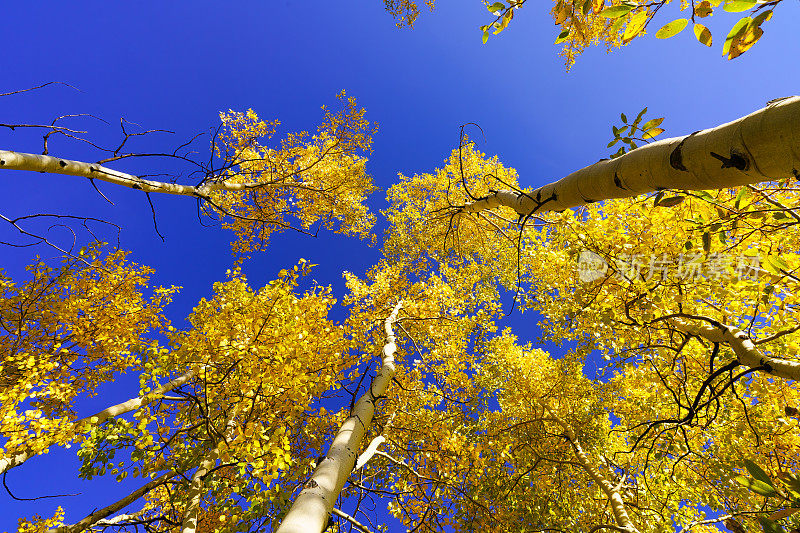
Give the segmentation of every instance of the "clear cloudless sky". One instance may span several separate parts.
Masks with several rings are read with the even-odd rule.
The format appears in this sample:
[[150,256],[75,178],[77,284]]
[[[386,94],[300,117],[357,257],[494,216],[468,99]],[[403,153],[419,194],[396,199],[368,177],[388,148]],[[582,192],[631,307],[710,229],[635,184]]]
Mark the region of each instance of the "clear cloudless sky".
[[[620,111],[632,116],[648,105],[652,117],[665,116],[666,135],[680,135],[729,121],[762,107],[769,99],[797,94],[800,80],[797,2],[782,2],[759,44],[735,61],[722,59],[720,44],[737,17],[728,13],[705,19],[715,36],[713,49],[698,44],[690,29],[664,42],[649,35],[610,55],[600,48],[589,49],[567,73],[553,41],[558,32],[547,12],[549,2],[529,2],[505,32],[482,45],[478,26],[488,22],[488,12],[478,0],[438,0],[435,14],[424,13],[413,30],[397,29],[379,0],[234,1],[106,1],[42,2],[5,2],[1,42],[0,93],[58,80],[78,87],[52,86],[33,92],[0,98],[0,123],[47,123],[60,114],[88,113],[110,122],[78,117],[65,124],[89,130],[89,137],[105,147],[119,142],[118,118],[175,132],[137,140],[130,148],[139,151],[171,150],[185,140],[218,124],[218,111],[254,109],[262,119],[281,119],[281,132],[316,128],[323,104],[333,105],[340,90],[356,97],[379,127],[368,169],[383,192],[396,181],[398,175],[433,171],[457,144],[460,123],[479,122],[487,138],[480,148],[518,170],[524,186],[541,185],[609,155],[610,125],[619,123]],[[108,205],[84,179],[5,171],[0,174],[0,213],[10,218],[35,213],[66,213],[105,218],[122,226],[120,247],[131,250],[133,260],[156,268],[153,283],[184,287],[167,313],[178,328],[199,298],[210,296],[213,282],[223,280],[231,262],[228,245],[231,234],[198,223],[193,200],[153,196],[164,244],[154,231],[149,206],[141,193],[99,185],[117,205]],[[14,530],[19,516],[51,515],[57,505],[64,505],[70,523],[126,494],[140,480],[118,484],[110,477],[80,482],[74,450],[56,450],[9,472],[5,481],[18,499],[75,492],[81,495],[19,502],[0,491],[0,530]],[[260,286],[303,257],[318,265],[314,278],[343,295],[342,270],[362,274],[379,256],[379,248],[332,234],[313,239],[289,232],[273,238],[269,250],[246,263],[244,270],[253,286]],[[136,376],[126,376],[78,406],[82,416],[137,393]],[[0,248],[0,267],[20,281],[34,252],[53,259],[53,249]],[[41,152],[41,134],[0,128],[0,149]],[[87,147],[53,138],[49,152],[65,158],[94,161],[102,157]],[[118,170],[153,174],[176,171],[174,164],[155,160],[114,164]],[[535,318],[516,314],[510,320],[522,338],[536,338]],[[679,16],[676,4],[662,10],[655,27]],[[72,234],[54,227],[47,235],[68,247]],[[20,239],[8,225],[0,228],[0,242]],[[386,206],[382,191],[369,200],[375,213]],[[199,141],[198,150],[208,151],[207,141]],[[385,226],[380,219],[376,230],[380,236]]]

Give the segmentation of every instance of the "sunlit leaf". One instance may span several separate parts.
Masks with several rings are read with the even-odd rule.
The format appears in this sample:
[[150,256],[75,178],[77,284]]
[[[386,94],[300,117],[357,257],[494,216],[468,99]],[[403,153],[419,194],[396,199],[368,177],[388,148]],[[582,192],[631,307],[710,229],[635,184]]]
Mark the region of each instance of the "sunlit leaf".
[[664,132],[665,130],[661,128],[653,128],[648,130],[643,134],[642,138],[646,140],[651,139]]
[[616,19],[625,15],[629,13],[633,8],[632,6],[624,5],[620,5],[616,6],[613,6],[605,9],[599,13],[600,16],[611,19]]
[[656,38],[663,39],[669,38],[674,36],[681,32],[688,24],[689,20],[684,18],[680,18],[682,19],[677,19],[670,22],[661,27],[655,34]]
[[646,10],[641,10],[631,16],[627,23],[627,25],[622,37],[623,44],[630,41],[635,37],[640,34],[648,20],[648,15]]
[[664,118],[665,117],[660,117],[662,118],[657,118],[649,120],[642,125],[641,129],[645,131],[658,126],[663,122]]
[[724,3],[723,7],[724,11],[729,12],[740,12],[748,10],[753,8],[756,4],[756,0],[729,0]]
[[695,23],[694,28],[694,33],[697,39],[700,43],[710,47],[712,44],[712,35],[709,29],[705,26],[703,24]]

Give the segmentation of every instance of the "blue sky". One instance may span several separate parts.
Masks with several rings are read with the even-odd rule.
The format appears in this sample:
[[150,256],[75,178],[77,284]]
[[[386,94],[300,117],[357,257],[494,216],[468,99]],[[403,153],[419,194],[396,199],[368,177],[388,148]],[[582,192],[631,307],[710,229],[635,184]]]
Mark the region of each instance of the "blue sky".
[[[722,59],[720,43],[736,15],[715,15],[708,21],[717,42],[710,50],[698,44],[690,30],[664,42],[649,35],[610,55],[602,49],[589,49],[568,73],[552,42],[558,32],[547,13],[548,2],[529,2],[505,32],[482,46],[478,26],[487,22],[487,11],[477,0],[439,0],[435,14],[424,13],[413,30],[396,28],[379,0],[309,0],[304,2],[270,1],[17,2],[4,6],[7,23],[0,38],[3,51],[0,93],[54,81],[70,83],[81,91],[58,85],[2,99],[0,123],[44,123],[66,113],[89,113],[109,121],[110,125],[88,118],[76,118],[69,124],[88,128],[92,139],[109,146],[120,140],[116,123],[121,116],[143,127],[175,130],[176,135],[156,134],[138,144],[142,150],[171,149],[193,135],[216,125],[219,110],[253,108],[263,119],[281,119],[281,132],[315,128],[321,116],[320,105],[332,103],[343,88],[367,109],[367,117],[380,124],[368,170],[383,191],[394,183],[398,174],[432,171],[457,146],[460,123],[478,122],[488,138],[481,148],[519,171],[524,186],[542,185],[608,155],[611,125],[618,124],[620,111],[632,116],[648,105],[650,117],[665,116],[666,135],[680,135],[729,121],[762,107],[768,100],[798,93],[800,48],[796,28],[800,6],[783,2],[757,46],[733,62]],[[117,205],[110,206],[82,179],[5,171],[0,174],[0,213],[12,217],[38,212],[81,214],[109,219],[122,226],[121,247],[132,250],[135,261],[155,267],[154,283],[184,287],[167,314],[179,325],[200,297],[206,296],[230,266],[229,233],[199,225],[192,200],[153,197],[164,242],[154,233],[149,207],[140,193],[100,186]],[[315,240],[289,232],[274,238],[269,250],[246,264],[245,272],[256,287],[302,256],[318,265],[314,278],[343,294],[342,270],[361,273],[378,258],[379,250],[340,236],[322,235]],[[112,479],[76,481],[74,450],[54,452],[8,473],[7,482],[20,498],[82,491],[81,497],[59,499],[72,522],[123,494]],[[16,502],[0,492],[0,529],[15,529],[17,517],[35,512],[51,515],[57,501]],[[0,129],[0,149],[41,152],[40,134]],[[86,413],[135,395],[135,380],[123,381],[83,404]],[[31,258],[31,250],[2,247],[0,265],[14,277]],[[93,160],[99,157],[86,147],[54,139],[50,153],[67,158]],[[119,170],[154,173],[174,171],[171,163],[141,161],[115,165]],[[516,315],[510,320],[535,337],[530,318]],[[374,212],[386,206],[382,191],[370,200]],[[674,6],[656,22],[665,23],[678,16]],[[14,238],[8,227],[0,227],[0,241]],[[68,243],[70,236],[55,229],[50,236]],[[40,249],[42,256],[54,257],[52,250]]]

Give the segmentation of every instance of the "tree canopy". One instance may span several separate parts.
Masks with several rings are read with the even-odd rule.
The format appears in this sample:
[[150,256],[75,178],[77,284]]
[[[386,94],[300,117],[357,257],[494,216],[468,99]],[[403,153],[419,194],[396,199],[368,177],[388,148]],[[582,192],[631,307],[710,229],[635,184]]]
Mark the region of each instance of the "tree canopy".
[[[131,250],[103,241],[113,223],[68,204],[69,212],[5,215],[2,247],[26,255],[26,272],[0,273],[0,470],[9,497],[19,500],[5,480],[68,448],[78,463],[71,475],[81,486],[112,481],[120,490],[94,493],[90,511],[76,513],[67,494],[36,499],[36,513],[13,517],[21,532],[141,531],[166,532],[478,531],[689,532],[800,531],[800,327],[797,323],[799,252],[800,97],[769,99],[728,123],[693,124],[694,133],[659,140],[663,118],[621,116],[608,147],[619,151],[558,178],[532,184],[499,155],[487,155],[476,142],[482,130],[465,126],[441,167],[401,173],[388,185],[382,207],[368,199],[377,189],[366,161],[378,129],[356,99],[340,93],[340,108],[326,109],[316,131],[278,134],[279,121],[264,121],[251,109],[222,111],[207,137],[173,147],[127,147],[155,133],[121,121],[122,143],[94,138],[64,122],[0,124],[13,133],[30,128],[45,135],[42,155],[11,135],[0,148],[0,179],[35,180],[45,173],[86,185],[103,200],[142,197],[159,237],[159,214],[193,197],[201,248],[211,220],[231,239],[225,275],[203,290],[183,323],[172,311],[183,289],[181,276],[167,284]],[[569,62],[590,43],[626,44],[642,33],[665,3],[588,3],[552,7]],[[313,252],[315,236],[331,230],[376,246],[369,268],[346,270],[340,287],[316,279],[323,266],[287,254],[285,229],[304,251]],[[778,2],[680,5],[693,21],[717,9],[754,14],[728,35],[725,53],[731,60],[754,44]],[[525,0],[487,5],[497,34],[506,27]],[[415,1],[384,2],[403,27],[423,16]],[[265,277],[257,266],[263,254],[282,266]],[[671,22],[656,33],[674,35],[689,22]],[[3,101],[35,95],[39,89],[1,94]],[[182,261],[186,282],[193,266]]]

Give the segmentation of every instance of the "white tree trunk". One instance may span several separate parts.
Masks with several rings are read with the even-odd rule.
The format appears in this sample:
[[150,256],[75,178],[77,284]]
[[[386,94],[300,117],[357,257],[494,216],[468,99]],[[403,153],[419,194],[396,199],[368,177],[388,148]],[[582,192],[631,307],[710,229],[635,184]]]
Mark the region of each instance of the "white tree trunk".
[[148,192],[199,197],[206,197],[212,190],[221,190],[234,191],[263,186],[263,183],[233,183],[223,180],[210,181],[200,186],[184,185],[168,182],[149,180],[133,175],[111,169],[97,164],[71,160],[45,155],[0,150],[0,170],[4,169],[61,174],[100,180],[109,183]]
[[494,192],[461,208],[460,212],[473,213],[501,206],[510,207],[523,217],[548,211],[560,211],[598,201],[633,196],[664,189],[705,190],[718,189],[792,177],[800,177],[800,97],[794,96],[776,101],[749,115],[729,123],[682,137],[665,139],[640,147],[615,159],[603,160],[528,193],[504,190]]
[[79,533],[91,527],[110,515],[123,509],[149,492],[159,486],[167,482],[179,474],[174,471],[169,471],[141,487],[120,500],[102,509],[95,511],[81,521],[71,525],[62,526],[54,529],[52,533]]
[[572,427],[565,421],[559,417],[545,404],[540,401],[539,402],[550,416],[554,420],[562,427],[564,436],[568,439],[579,463],[606,495],[609,501],[618,529],[631,533],[639,533],[628,514],[618,486],[614,486],[592,463],[584,451]]
[[[112,417],[139,409],[141,407],[157,399],[162,395],[188,382],[194,375],[192,370],[172,380],[155,391],[143,397],[138,397],[132,398],[124,402],[111,406],[91,416],[80,419],[73,424],[77,432],[83,432],[82,427],[88,423],[95,425],[99,424]],[[22,464],[37,453],[28,450],[16,452],[9,456],[0,458],[0,475],[9,470]]]
[[784,379],[795,380],[800,380],[800,362],[777,358],[768,356],[761,352],[749,338],[746,333],[734,327],[722,324],[709,318],[702,317],[703,323],[699,324],[683,318],[676,317],[668,320],[672,325],[682,332],[702,337],[711,342],[727,344],[735,352],[739,364],[752,368],[764,368],[767,373]]
[[335,502],[354,468],[358,452],[374,415],[376,399],[384,395],[395,373],[394,356],[396,349],[393,325],[402,306],[400,301],[384,323],[386,338],[382,351],[382,365],[376,377],[372,380],[369,390],[358,399],[349,416],[336,435],[326,456],[317,466],[297,497],[276,533],[322,533],[333,510]]

